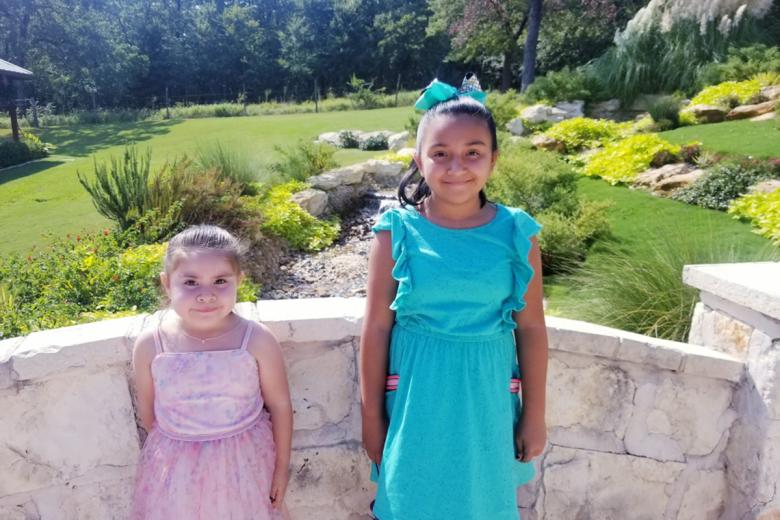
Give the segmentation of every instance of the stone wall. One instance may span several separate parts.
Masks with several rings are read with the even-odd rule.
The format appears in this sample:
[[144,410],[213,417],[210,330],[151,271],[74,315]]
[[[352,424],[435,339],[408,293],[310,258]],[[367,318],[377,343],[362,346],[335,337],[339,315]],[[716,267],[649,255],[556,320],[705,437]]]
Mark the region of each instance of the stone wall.
[[[744,364],[732,355],[697,346],[659,340],[586,323],[548,317],[551,352],[548,396],[549,446],[536,463],[541,475],[517,495],[524,519],[697,519],[740,518],[728,512],[754,505],[748,488],[739,497],[728,488],[751,477],[750,464],[743,464],[744,475],[732,471],[733,431],[745,437],[749,424],[741,421]],[[135,464],[141,437],[135,423],[129,369],[131,343],[143,327],[154,325],[155,317],[136,317],[49,331],[0,342],[0,468],[0,518],[25,519],[126,518]],[[288,504],[294,519],[364,520],[373,489],[368,479],[368,463],[361,450],[356,357],[363,305],[362,299],[321,299],[315,300],[264,301],[240,306],[242,314],[266,322],[282,343],[288,366],[295,413],[294,451]],[[769,467],[762,474],[768,484],[778,481]]]

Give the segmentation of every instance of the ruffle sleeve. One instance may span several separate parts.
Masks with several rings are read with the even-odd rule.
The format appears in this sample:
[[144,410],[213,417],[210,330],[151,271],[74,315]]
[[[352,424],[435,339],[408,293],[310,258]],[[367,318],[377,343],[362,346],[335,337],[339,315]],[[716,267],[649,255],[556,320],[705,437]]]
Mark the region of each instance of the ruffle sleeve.
[[513,277],[513,289],[511,294],[504,303],[502,309],[502,318],[504,325],[508,328],[515,328],[516,324],[511,313],[524,309],[526,304],[524,298],[529,283],[534,275],[534,271],[530,264],[528,257],[531,247],[531,238],[539,233],[542,226],[522,209],[511,209],[514,227],[513,234],[513,250],[510,263]]
[[372,232],[388,231],[391,233],[392,249],[392,257],[395,263],[392,273],[393,278],[398,282],[398,287],[395,299],[390,306],[390,309],[395,310],[402,308],[403,302],[408,296],[412,290],[412,280],[411,273],[408,262],[408,253],[406,243],[406,229],[401,210],[397,208],[391,208],[380,215],[379,219],[372,228]]

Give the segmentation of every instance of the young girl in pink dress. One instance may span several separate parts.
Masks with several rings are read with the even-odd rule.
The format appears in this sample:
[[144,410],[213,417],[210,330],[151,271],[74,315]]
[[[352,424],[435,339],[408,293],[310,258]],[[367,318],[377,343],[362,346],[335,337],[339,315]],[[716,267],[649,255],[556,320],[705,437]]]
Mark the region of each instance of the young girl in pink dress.
[[140,334],[135,344],[133,358],[138,414],[143,426],[149,433],[140,456],[131,515],[134,520],[167,519],[200,519],[265,520],[286,518],[283,501],[288,481],[292,427],[292,409],[283,359],[278,342],[265,326],[242,318],[233,312],[242,275],[240,264],[241,250],[239,241],[224,229],[206,225],[188,228],[169,241],[161,282],[171,303],[157,326]]

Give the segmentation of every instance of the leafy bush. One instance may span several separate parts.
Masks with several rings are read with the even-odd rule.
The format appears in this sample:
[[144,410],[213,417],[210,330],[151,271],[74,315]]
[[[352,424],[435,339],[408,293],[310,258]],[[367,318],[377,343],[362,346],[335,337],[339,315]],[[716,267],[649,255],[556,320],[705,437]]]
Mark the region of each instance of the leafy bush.
[[354,107],[358,109],[371,109],[381,107],[380,95],[385,89],[373,90],[373,83],[365,81],[353,74],[347,85],[353,90],[348,96]]
[[375,157],[376,160],[382,160],[386,161],[399,163],[405,166],[409,165],[413,159],[411,155],[404,155],[397,153],[399,152],[392,151]]
[[348,148],[346,149],[354,148],[358,148],[360,143],[356,135],[352,132],[348,130],[344,130],[339,133],[339,143],[342,148]]
[[334,168],[339,164],[334,160],[335,148],[326,144],[306,142],[302,140],[296,145],[286,148],[277,146],[274,148],[283,158],[271,166],[271,171],[277,178],[274,182],[283,182],[291,180],[302,181],[314,175],[321,173],[326,170]]
[[521,207],[539,219],[544,226],[540,236],[544,273],[549,274],[570,271],[583,260],[589,247],[594,241],[608,233],[608,225],[604,205],[580,201],[577,191],[577,175],[554,154],[530,149],[521,145],[505,146],[486,191],[490,198],[511,206]]
[[583,100],[588,101],[599,98],[601,89],[596,79],[581,68],[572,70],[568,66],[558,71],[550,72],[534,81],[523,94],[523,101],[530,104],[545,102],[551,104],[563,101]]
[[758,192],[745,195],[734,200],[728,207],[728,213],[734,215],[735,218],[748,220],[757,228],[755,232],[768,239],[776,246],[780,246],[780,189],[767,193]]
[[728,81],[708,87],[704,89],[691,99],[690,106],[701,104],[713,105],[725,108],[732,108],[738,105],[747,103],[756,99],[761,88],[760,84],[756,79],[737,82],[738,81]]
[[629,133],[632,127],[632,123],[619,123],[609,120],[579,117],[561,121],[550,128],[543,134],[564,144],[567,152],[571,153],[582,149],[599,147],[623,137]]
[[648,169],[656,155],[662,152],[666,152],[673,155],[679,154],[680,146],[674,145],[664,140],[656,134],[638,134],[608,145],[590,157],[582,171],[585,175],[601,177],[613,184],[617,184],[621,182],[629,183],[640,173]]
[[16,141],[5,139],[0,139],[0,168],[3,168],[48,156],[49,152],[48,149],[50,145],[43,144],[40,139],[31,132],[21,131],[20,140]]
[[197,155],[197,165],[204,170],[215,169],[220,172],[221,176],[231,179],[240,186],[243,194],[250,194],[252,184],[258,180],[258,172],[245,152],[217,141],[200,148]]
[[714,242],[703,237],[692,236],[679,230],[671,230],[658,237],[647,237],[653,245],[649,254],[638,257],[616,247],[606,249],[597,262],[585,266],[571,277],[571,286],[575,288],[572,301],[580,302],[567,311],[580,319],[646,335],[677,341],[687,341],[694,307],[699,297],[697,289],[685,285],[682,281],[681,273],[685,265],[744,261],[779,260],[780,255],[776,249],[768,248],[758,253],[749,253],[733,249],[728,246],[714,247]]
[[680,98],[676,96],[663,96],[651,102],[648,107],[648,111],[650,115],[655,123],[658,130],[667,130],[677,128],[680,124]]
[[290,199],[293,194],[307,188],[306,184],[294,181],[276,186],[261,199],[257,201],[258,207],[263,216],[262,230],[270,234],[285,239],[293,248],[305,251],[318,251],[330,245],[339,236],[340,228],[338,221],[325,221],[315,218]]
[[747,193],[749,187],[758,182],[772,177],[774,173],[764,164],[757,161],[744,161],[724,161],[717,164],[710,169],[706,175],[700,178],[689,186],[678,191],[673,197],[678,200],[711,209],[724,210],[728,209],[730,202],[743,194]]
[[495,122],[498,129],[504,129],[507,123],[519,115],[517,109],[520,102],[520,97],[514,89],[510,89],[505,92],[491,92],[487,97],[486,102],[486,106],[492,114]]
[[780,72],[763,72],[755,75],[752,79],[756,80],[762,88],[764,87],[771,86],[780,85]]
[[708,64],[700,70],[698,79],[701,86],[713,85],[727,81],[742,81],[750,79],[761,73],[780,73],[780,48],[768,46],[764,44],[755,44],[744,47],[734,47],[730,48],[725,62]]
[[388,150],[388,141],[387,137],[383,134],[376,134],[364,139],[364,141],[360,143],[359,148],[362,150],[367,151]]
[[416,139],[417,130],[421,119],[421,115],[417,113],[412,113],[406,123],[403,129],[409,132],[411,137]]

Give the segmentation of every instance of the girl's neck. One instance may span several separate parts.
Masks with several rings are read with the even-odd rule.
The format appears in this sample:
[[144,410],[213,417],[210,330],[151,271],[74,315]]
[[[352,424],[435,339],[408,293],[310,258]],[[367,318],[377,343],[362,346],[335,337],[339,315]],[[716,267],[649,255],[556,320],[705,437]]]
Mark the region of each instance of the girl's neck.
[[469,227],[482,224],[488,214],[493,213],[489,205],[481,206],[481,202],[478,198],[463,204],[454,204],[443,201],[433,194],[422,201],[420,206],[420,210],[426,218],[437,224],[450,225],[454,227]]
[[199,327],[195,324],[188,323],[179,315],[174,311],[175,320],[173,325],[183,334],[188,337],[195,340],[206,341],[219,338],[231,332],[237,327],[241,320],[239,316],[232,311],[215,325],[211,327]]

